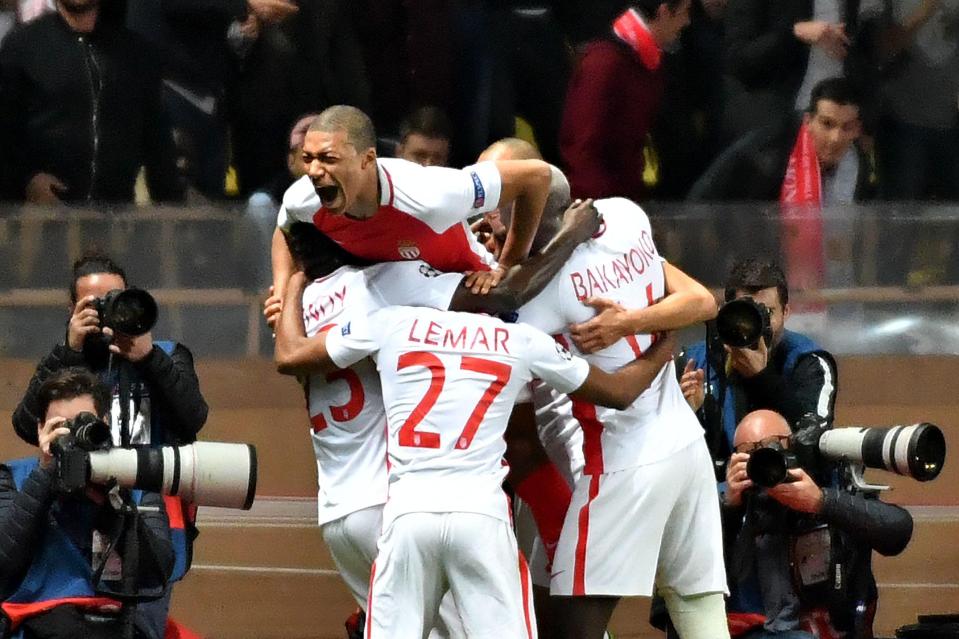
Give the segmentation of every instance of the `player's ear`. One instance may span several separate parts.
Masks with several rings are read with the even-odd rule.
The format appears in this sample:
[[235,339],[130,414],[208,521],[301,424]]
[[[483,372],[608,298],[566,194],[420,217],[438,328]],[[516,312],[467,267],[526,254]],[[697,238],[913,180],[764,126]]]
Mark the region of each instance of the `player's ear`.
[[375,164],[376,159],[377,157],[375,148],[371,147],[366,150],[364,154],[361,165],[364,169],[371,164]]

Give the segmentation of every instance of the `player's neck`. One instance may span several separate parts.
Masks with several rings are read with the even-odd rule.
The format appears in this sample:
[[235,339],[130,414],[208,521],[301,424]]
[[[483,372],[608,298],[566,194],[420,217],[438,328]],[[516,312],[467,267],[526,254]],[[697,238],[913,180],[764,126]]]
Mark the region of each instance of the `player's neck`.
[[381,198],[381,188],[378,169],[375,162],[372,169],[364,177],[365,182],[364,187],[358,195],[353,207],[347,213],[348,216],[355,219],[367,219],[373,217],[379,209]]

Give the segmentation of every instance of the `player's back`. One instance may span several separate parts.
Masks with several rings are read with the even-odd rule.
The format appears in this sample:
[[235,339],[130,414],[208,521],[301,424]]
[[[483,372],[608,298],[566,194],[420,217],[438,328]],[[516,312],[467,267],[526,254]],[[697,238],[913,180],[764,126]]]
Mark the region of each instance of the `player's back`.
[[[311,374],[307,381],[307,403],[311,426],[311,437],[317,464],[319,489],[318,496],[318,517],[320,525],[355,511],[385,502],[387,490],[386,449],[386,420],[378,375],[371,361],[361,360],[349,368],[326,375]],[[336,327],[345,310],[358,311],[375,307],[365,286],[363,269],[345,266],[309,284],[303,293],[303,318],[308,337]]]
[[[556,336],[557,340],[572,349],[568,325],[590,320],[596,312],[582,302],[588,298],[598,297],[610,299],[629,309],[641,309],[656,303],[666,295],[664,263],[654,244],[649,220],[640,207],[625,198],[611,198],[595,202],[604,222],[599,234],[577,248],[566,264],[539,296],[520,309],[519,319]],[[700,434],[698,423],[686,404],[678,385],[673,364],[669,364],[627,410],[619,411],[580,402],[574,403],[570,412],[583,430],[587,473],[608,472],[658,459],[688,444],[690,439]],[[642,355],[654,343],[654,335],[644,334],[628,337],[585,357],[591,364],[610,372]],[[617,433],[630,436],[616,438]]]
[[[489,316],[409,307],[392,307],[380,310],[364,320],[363,333],[375,332],[376,352],[374,356],[380,376],[389,427],[390,493],[384,517],[387,521],[403,512],[477,512],[508,520],[509,513],[501,485],[506,473],[504,432],[517,395],[535,375],[571,391],[585,380],[586,364],[559,348],[546,336],[524,325],[511,325]],[[354,330],[349,324],[341,329],[345,337]]]

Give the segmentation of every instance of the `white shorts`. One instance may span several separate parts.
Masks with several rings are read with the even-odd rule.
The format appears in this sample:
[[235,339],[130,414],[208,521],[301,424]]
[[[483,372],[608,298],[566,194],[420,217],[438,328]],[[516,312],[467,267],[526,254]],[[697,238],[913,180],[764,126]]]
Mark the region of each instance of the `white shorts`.
[[382,504],[354,512],[335,520],[325,523],[321,528],[324,541],[342,578],[360,607],[365,611],[370,581],[370,571],[377,554],[377,543],[382,526]]
[[528,571],[509,524],[497,518],[473,513],[408,513],[398,517],[382,535],[373,574],[367,618],[366,639],[414,639],[426,637],[430,622],[435,616],[444,592],[450,589],[466,635],[471,639],[530,639],[537,636]]
[[600,475],[584,475],[576,484],[554,560],[551,578],[551,594],[563,596],[601,595],[610,596],[650,596],[655,585],[671,588],[682,596],[727,591],[718,493],[709,452],[703,439],[698,439],[682,450],[660,462]]
[[[382,504],[352,513],[322,526],[323,537],[339,573],[360,607],[366,612],[369,592],[371,570],[377,554],[377,544],[382,526]],[[466,636],[451,596],[448,591],[443,598],[438,617],[434,621],[430,639],[460,639]]]

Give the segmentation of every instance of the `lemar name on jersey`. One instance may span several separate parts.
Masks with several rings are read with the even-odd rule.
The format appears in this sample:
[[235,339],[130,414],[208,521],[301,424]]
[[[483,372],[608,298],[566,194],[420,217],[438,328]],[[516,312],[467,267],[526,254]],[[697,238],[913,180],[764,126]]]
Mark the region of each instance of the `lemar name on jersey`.
[[441,349],[452,350],[483,351],[510,354],[508,346],[509,332],[506,328],[475,326],[460,326],[456,328],[448,328],[433,320],[422,322],[418,319],[414,319],[407,338],[407,342],[437,347]]

